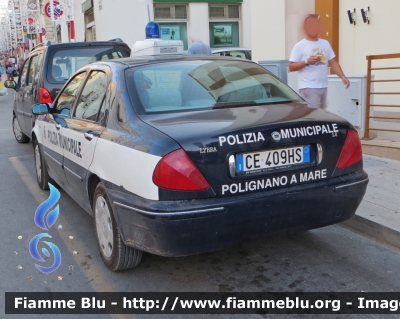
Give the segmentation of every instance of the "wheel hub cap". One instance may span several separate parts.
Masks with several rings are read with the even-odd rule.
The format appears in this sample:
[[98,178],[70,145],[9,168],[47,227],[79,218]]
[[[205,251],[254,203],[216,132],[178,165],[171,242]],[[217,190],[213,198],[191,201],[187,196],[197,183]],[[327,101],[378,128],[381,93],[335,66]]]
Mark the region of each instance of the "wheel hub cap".
[[39,145],[36,145],[35,150],[35,162],[37,177],[39,182],[41,182],[41,159],[40,154]]
[[110,259],[113,249],[113,230],[112,226],[111,215],[107,204],[103,196],[99,196],[96,201],[95,208],[95,216],[97,232],[98,239],[101,251],[105,258]]
[[16,137],[19,141],[22,137],[22,133],[19,126],[17,118],[14,118],[13,126],[15,138]]

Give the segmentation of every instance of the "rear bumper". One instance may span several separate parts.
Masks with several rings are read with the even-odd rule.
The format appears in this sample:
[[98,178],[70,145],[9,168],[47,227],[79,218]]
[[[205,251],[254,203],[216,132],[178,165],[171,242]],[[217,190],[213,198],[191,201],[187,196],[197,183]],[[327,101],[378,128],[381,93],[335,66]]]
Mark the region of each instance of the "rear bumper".
[[306,230],[325,226],[341,222],[350,218],[354,215],[365,193],[368,182],[368,175],[362,170],[357,172],[323,181],[299,186],[242,195],[197,200],[175,201],[151,201],[129,194],[124,193],[111,189],[107,190],[109,194],[117,222],[120,228],[124,242],[128,245],[157,255],[170,256],[181,256],[217,250],[242,241],[254,236],[266,234],[270,235],[279,233]]

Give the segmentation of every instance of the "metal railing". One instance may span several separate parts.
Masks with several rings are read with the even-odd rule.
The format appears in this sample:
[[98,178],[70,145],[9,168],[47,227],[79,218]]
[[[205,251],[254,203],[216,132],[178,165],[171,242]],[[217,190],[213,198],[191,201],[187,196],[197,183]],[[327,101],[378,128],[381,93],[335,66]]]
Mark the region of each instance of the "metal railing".
[[391,129],[383,128],[370,128],[370,119],[391,120],[400,120],[400,117],[378,116],[371,116],[370,111],[372,107],[399,108],[400,110],[400,104],[371,104],[371,95],[400,95],[400,91],[398,92],[372,92],[371,87],[372,83],[400,82],[400,78],[398,79],[384,79],[378,80],[372,79],[372,71],[389,70],[400,70],[400,66],[392,67],[380,67],[372,68],[372,61],[376,60],[393,59],[400,59],[400,53],[398,54],[372,55],[366,57],[368,62],[367,83],[366,110],[366,114],[365,129],[364,138],[369,140],[370,136],[370,131],[400,132],[400,130]]

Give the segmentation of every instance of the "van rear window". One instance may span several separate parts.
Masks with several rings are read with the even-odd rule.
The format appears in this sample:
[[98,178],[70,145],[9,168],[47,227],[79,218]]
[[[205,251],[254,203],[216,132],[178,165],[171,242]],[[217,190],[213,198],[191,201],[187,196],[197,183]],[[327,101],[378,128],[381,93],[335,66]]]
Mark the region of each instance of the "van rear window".
[[47,80],[52,83],[65,83],[77,70],[86,65],[94,62],[127,57],[129,56],[129,52],[120,47],[104,46],[91,46],[93,47],[73,48],[68,48],[55,50],[51,50],[49,62],[50,66],[47,72]]

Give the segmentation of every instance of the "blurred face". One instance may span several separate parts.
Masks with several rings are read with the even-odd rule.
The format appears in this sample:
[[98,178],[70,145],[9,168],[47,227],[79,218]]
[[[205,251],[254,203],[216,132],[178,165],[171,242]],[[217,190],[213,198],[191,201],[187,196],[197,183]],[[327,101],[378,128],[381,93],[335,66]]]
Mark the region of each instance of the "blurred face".
[[312,38],[316,38],[319,36],[321,29],[321,22],[318,16],[311,16],[306,19],[304,25],[304,30],[307,36],[311,37]]

